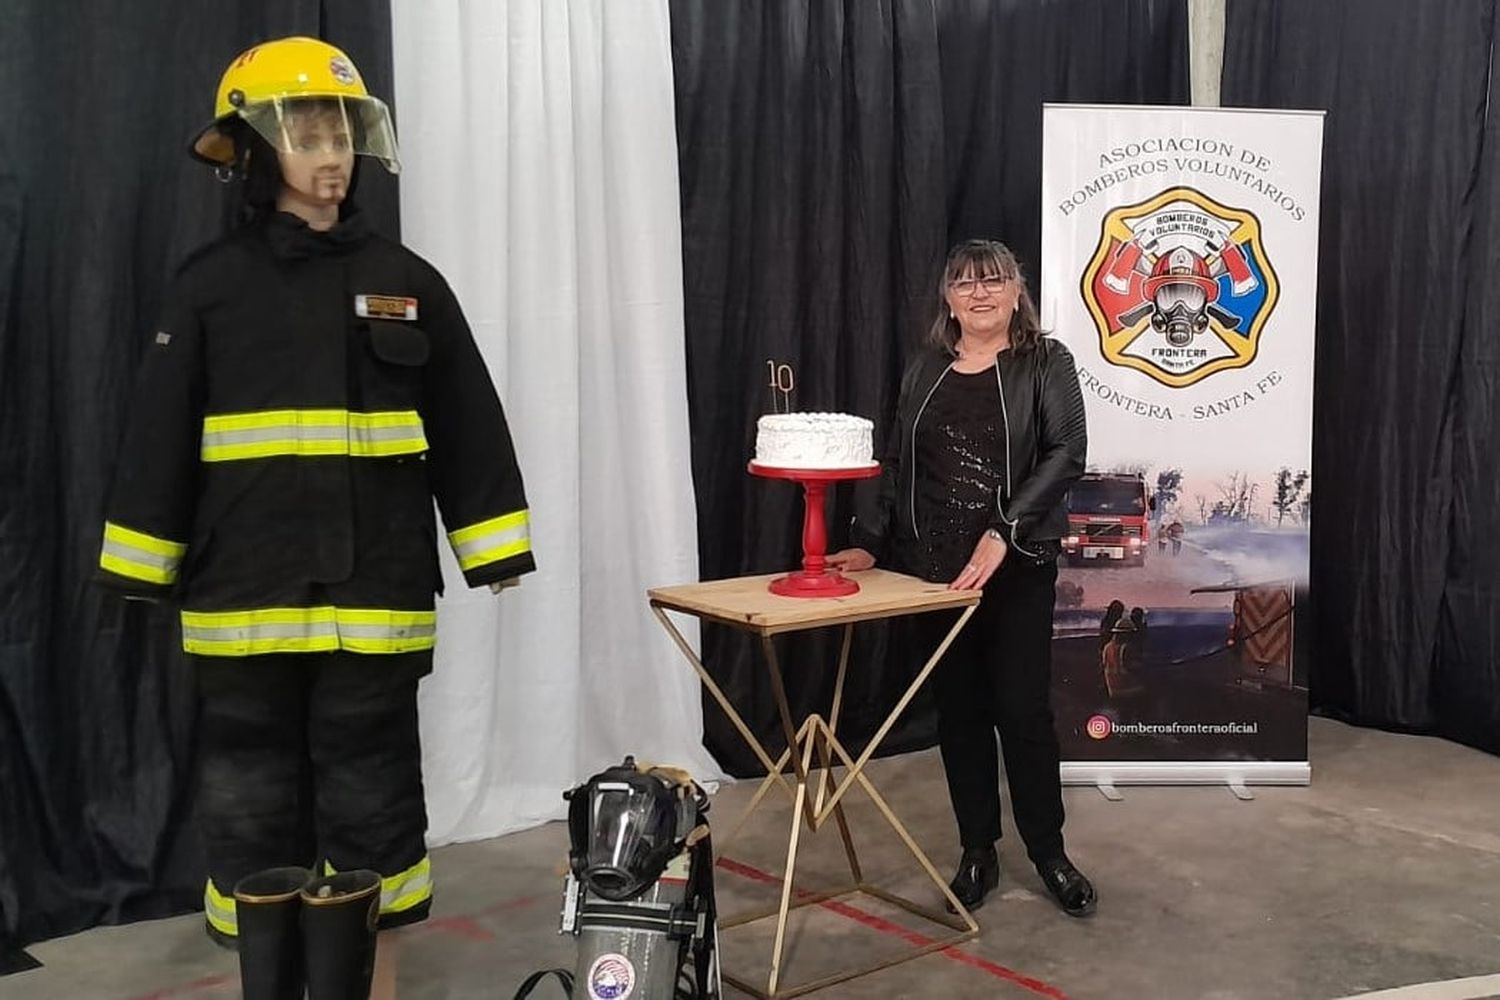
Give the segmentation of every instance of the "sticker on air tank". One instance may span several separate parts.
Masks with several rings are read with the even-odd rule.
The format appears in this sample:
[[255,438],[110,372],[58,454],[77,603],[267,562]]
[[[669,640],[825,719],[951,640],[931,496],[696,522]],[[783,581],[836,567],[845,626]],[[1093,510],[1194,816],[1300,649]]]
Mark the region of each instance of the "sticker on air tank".
[[590,968],[588,976],[588,996],[593,1000],[624,1000],[632,994],[636,979],[636,971],[629,959],[619,953],[608,953],[597,958]]

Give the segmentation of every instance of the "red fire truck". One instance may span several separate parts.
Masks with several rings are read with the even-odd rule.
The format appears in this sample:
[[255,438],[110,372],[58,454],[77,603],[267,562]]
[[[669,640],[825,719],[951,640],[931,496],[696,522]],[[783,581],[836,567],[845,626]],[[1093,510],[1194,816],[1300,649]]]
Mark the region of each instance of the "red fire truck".
[[1143,475],[1124,473],[1086,473],[1073,485],[1068,497],[1068,533],[1062,542],[1069,565],[1077,566],[1097,559],[1133,566],[1144,566],[1150,537],[1149,515],[1155,506]]

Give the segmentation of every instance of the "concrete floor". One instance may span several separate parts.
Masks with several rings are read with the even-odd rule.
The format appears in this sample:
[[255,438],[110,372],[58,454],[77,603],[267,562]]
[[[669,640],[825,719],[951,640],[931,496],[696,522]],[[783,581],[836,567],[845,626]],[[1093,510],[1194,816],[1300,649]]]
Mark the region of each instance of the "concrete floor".
[[[1010,831],[1002,845],[1003,886],[979,913],[983,934],[973,941],[816,994],[828,998],[1152,998],[1321,1000],[1439,980],[1485,976],[1484,982],[1398,996],[1500,997],[1500,929],[1500,759],[1441,741],[1362,730],[1315,718],[1310,725],[1313,784],[1307,788],[1259,788],[1251,803],[1214,788],[1128,788],[1123,801],[1110,803],[1092,789],[1068,789],[1070,854],[1100,887],[1100,911],[1087,922],[1068,919],[1049,903]],[[528,971],[573,964],[572,942],[555,934],[565,829],[559,823],[491,841],[434,851],[439,886],[433,921],[402,933],[400,969],[401,998],[510,998]],[[3,1000],[237,997],[234,957],[210,945],[198,916],[101,929],[29,948],[45,968],[0,979]],[[853,897],[845,908],[809,907],[792,918],[784,978],[799,983],[849,962],[895,954],[905,943],[902,932],[937,930],[868,897]],[[955,837],[935,751],[873,763],[870,774],[946,878],[956,857]],[[752,822],[727,853],[737,864],[717,877],[722,914],[776,897],[754,873],[777,872],[784,861],[786,805]],[[868,879],[931,904],[939,898],[867,801],[858,795],[849,812]],[[767,965],[772,921],[724,934],[724,968],[751,978]],[[799,869],[799,886],[834,881],[843,867],[836,832],[813,836]],[[754,785],[740,782],[714,797],[716,829],[726,833]],[[532,995],[541,1000],[562,995],[549,983]]]

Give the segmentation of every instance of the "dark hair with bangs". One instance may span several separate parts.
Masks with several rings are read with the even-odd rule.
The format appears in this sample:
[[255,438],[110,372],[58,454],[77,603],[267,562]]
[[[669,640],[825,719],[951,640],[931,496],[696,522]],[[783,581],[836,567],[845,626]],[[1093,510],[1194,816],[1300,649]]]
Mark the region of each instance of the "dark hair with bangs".
[[973,239],[955,245],[949,252],[938,287],[938,311],[928,333],[929,343],[950,353],[954,353],[962,331],[960,325],[947,306],[946,293],[951,283],[965,276],[980,277],[1003,276],[1020,284],[1020,291],[1009,332],[1011,348],[1018,351],[1027,351],[1037,346],[1043,336],[1036,306],[1031,297],[1020,266],[1014,255],[1004,244],[994,240]]

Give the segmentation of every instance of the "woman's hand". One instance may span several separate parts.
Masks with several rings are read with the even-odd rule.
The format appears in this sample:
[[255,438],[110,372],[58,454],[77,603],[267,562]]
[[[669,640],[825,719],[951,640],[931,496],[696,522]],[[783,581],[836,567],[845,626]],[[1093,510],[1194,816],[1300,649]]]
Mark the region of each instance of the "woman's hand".
[[949,590],[981,589],[1000,567],[1008,554],[1008,547],[1002,539],[987,531],[980,538],[968,563],[960,573],[949,585]]
[[875,566],[875,560],[872,554],[863,548],[853,547],[826,556],[826,563],[829,568],[841,571],[856,571],[867,570]]

